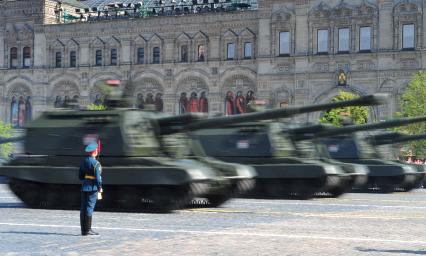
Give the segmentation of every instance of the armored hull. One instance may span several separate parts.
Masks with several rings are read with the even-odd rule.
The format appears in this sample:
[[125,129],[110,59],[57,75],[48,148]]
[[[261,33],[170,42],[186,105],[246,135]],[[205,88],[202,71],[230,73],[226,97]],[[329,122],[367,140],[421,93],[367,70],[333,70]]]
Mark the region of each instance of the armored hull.
[[330,156],[326,151],[323,146],[320,145],[311,134],[306,134],[311,128],[298,125],[283,124],[282,129],[282,136],[291,141],[299,157],[303,159],[316,159],[323,163],[337,166],[344,172],[345,176],[340,183],[338,183],[334,186],[325,187],[325,190],[321,191],[321,196],[325,195],[328,196],[337,197],[349,191],[354,187],[362,187],[367,183],[369,170],[366,166],[359,164],[347,163],[333,159]]
[[[145,158],[132,157],[128,158],[109,158],[103,160],[104,197],[97,205],[97,209],[114,210],[144,210],[169,211],[184,207],[192,198],[201,196],[212,190],[219,190],[225,186],[224,181],[216,176],[214,171],[202,165],[194,165],[190,167],[175,162],[165,158]],[[11,190],[28,206],[38,208],[56,208],[61,209],[78,208],[80,203],[80,182],[77,177],[80,158],[74,157],[54,157],[21,155],[6,165],[2,166],[0,171],[2,175],[9,177]]]
[[303,198],[305,199],[313,197],[315,193],[338,185],[344,181],[347,177],[340,168],[330,164],[322,163],[318,161],[308,161],[302,160],[285,153],[291,151],[290,145],[284,145],[285,142],[272,135],[274,132],[273,123],[242,123],[244,124],[232,125],[218,129],[213,129],[197,131],[191,134],[191,139],[199,144],[203,149],[205,155],[227,162],[248,165],[254,168],[257,174],[255,181],[255,188],[245,196],[263,198]]
[[82,150],[85,140],[100,139],[102,143],[101,156],[100,160],[103,167],[104,191],[104,199],[99,202],[97,209],[170,211],[186,206],[193,198],[205,195],[209,191],[220,191],[224,187],[229,186],[227,181],[220,177],[215,169],[197,161],[182,161],[163,155],[156,139],[155,128],[151,119],[147,118],[143,112],[127,110],[114,110],[110,111],[82,111],[48,112],[32,122],[26,129],[25,148],[26,155],[19,155],[6,164],[0,167],[0,175],[10,177],[10,187],[17,196],[30,207],[45,208],[75,208],[79,206],[80,181],[78,179],[78,168],[83,157]]
[[[166,118],[156,118],[152,112],[123,109],[116,109],[105,111],[70,111],[46,112],[27,126],[25,141],[25,153],[0,168],[0,174],[11,178],[10,186],[17,196],[30,206],[44,208],[48,207],[61,208],[75,207],[78,192],[77,170],[84,145],[94,140],[102,141],[101,162],[104,167],[105,191],[104,200],[98,204],[100,208],[144,208],[147,203],[150,207],[163,211],[168,211],[178,208],[196,196],[209,196],[217,205],[224,202],[224,195],[220,200],[211,196],[227,190],[223,187],[233,188],[233,179],[237,187],[240,182],[232,176],[242,176],[236,165],[222,164],[220,172],[234,169],[234,174],[219,175],[214,166],[219,166],[219,163],[206,165],[201,162],[187,159],[183,161],[170,157],[164,150],[162,135],[222,127],[230,124],[287,117],[297,114],[323,110],[341,106],[382,104],[384,97],[366,96],[355,100],[266,111],[262,113],[253,113],[230,117],[221,117],[194,121],[191,115]],[[314,176],[327,180],[328,176],[336,176],[337,170],[330,165],[326,168],[319,168]],[[121,106],[120,102],[113,97],[108,100],[110,106]],[[301,177],[302,183],[310,182],[312,177],[305,177],[302,173]],[[63,200],[59,199],[64,191],[71,199]],[[326,185],[327,181],[321,181],[318,186]],[[333,173],[328,173],[331,167]],[[250,173],[244,177],[250,177]],[[177,122],[177,127],[173,126]]]
[[377,191],[387,193],[402,189],[407,191],[411,189],[416,181],[418,175],[416,169],[411,166],[398,163],[377,158],[374,149],[367,144],[362,142],[361,138],[356,140],[353,136],[339,136],[325,139],[323,141],[330,153],[331,157],[335,158],[342,162],[354,164],[360,164],[366,166],[369,171],[367,184],[358,189],[370,191]]

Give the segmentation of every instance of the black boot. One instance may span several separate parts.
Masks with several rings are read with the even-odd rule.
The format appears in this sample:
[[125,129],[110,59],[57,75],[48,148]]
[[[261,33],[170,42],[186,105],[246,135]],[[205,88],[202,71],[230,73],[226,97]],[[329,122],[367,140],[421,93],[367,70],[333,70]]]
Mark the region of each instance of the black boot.
[[86,234],[87,236],[86,225],[86,221],[85,214],[80,214],[80,221],[81,231],[81,235],[85,236]]
[[88,236],[89,235],[99,235],[99,234],[95,232],[91,229],[92,221],[92,216],[86,216],[86,217],[88,220],[87,224],[89,225],[86,228]]

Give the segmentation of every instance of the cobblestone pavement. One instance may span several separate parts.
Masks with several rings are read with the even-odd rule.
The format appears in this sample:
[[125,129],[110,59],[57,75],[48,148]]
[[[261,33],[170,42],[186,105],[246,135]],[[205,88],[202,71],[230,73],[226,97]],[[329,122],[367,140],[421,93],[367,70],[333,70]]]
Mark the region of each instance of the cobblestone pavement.
[[8,189],[7,185],[0,183],[0,255],[90,255],[161,255],[398,255],[426,255],[426,190],[418,190],[408,193],[380,194],[347,194],[337,199],[324,198],[306,201],[288,200],[267,200],[235,199],[220,208],[203,208],[182,210],[171,214],[95,212],[94,219],[94,229],[102,235],[98,237],[80,237],[79,212],[73,211],[27,209]]

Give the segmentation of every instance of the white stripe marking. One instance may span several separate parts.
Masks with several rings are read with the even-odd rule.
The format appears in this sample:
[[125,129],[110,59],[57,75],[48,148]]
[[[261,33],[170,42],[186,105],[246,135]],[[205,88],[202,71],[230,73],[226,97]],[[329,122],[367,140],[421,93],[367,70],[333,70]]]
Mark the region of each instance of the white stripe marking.
[[415,206],[393,205],[379,205],[357,204],[340,204],[332,203],[334,204],[322,203],[315,203],[295,202],[291,202],[261,201],[256,201],[250,202],[233,200],[231,203],[233,202],[243,204],[251,203],[254,204],[262,204],[283,205],[302,205],[323,206],[334,206],[355,207],[365,207],[386,208],[392,208],[413,209],[426,209],[426,206]]
[[[426,241],[404,240],[381,239],[373,238],[351,237],[336,237],[308,235],[279,234],[258,233],[252,232],[237,232],[215,231],[202,231],[184,230],[180,229],[178,230],[156,229],[139,228],[101,227],[94,227],[94,229],[103,230],[118,230],[122,231],[145,232],[172,233],[191,234],[218,235],[238,236],[261,237],[265,237],[269,238],[274,237],[279,238],[302,239],[332,240],[339,241],[369,242],[393,243],[406,244],[419,244],[426,245]],[[9,226],[18,226],[37,227],[60,228],[80,228],[80,226],[55,225],[39,224],[6,223],[0,223],[0,225]]]

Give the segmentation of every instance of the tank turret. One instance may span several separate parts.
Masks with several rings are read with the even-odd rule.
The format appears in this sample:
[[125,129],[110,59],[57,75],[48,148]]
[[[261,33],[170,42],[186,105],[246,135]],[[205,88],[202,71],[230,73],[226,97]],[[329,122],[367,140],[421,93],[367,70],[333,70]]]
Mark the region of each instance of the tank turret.
[[14,137],[8,138],[0,137],[0,144],[10,143],[13,142],[24,141],[25,139],[25,137]]

